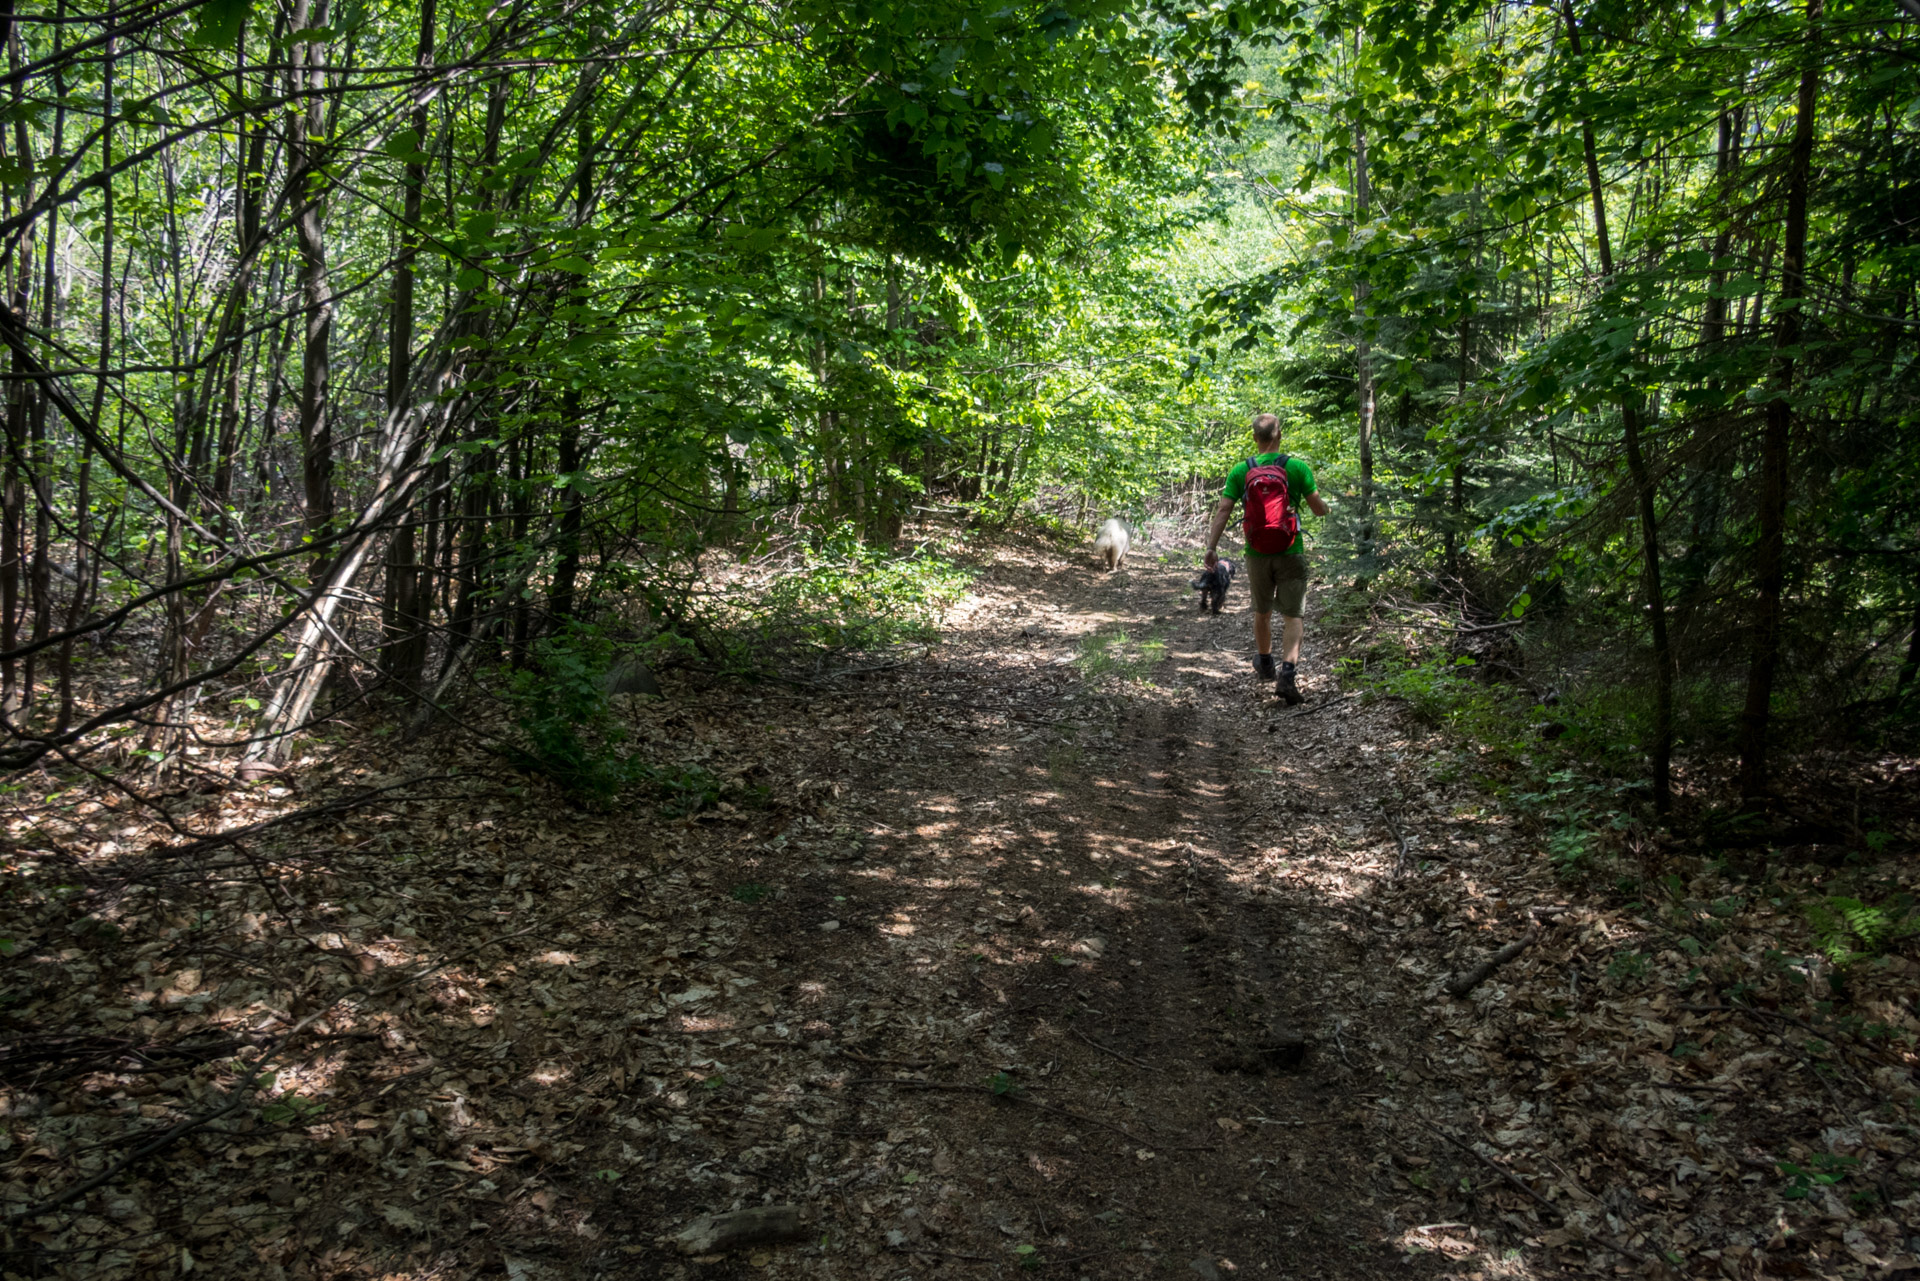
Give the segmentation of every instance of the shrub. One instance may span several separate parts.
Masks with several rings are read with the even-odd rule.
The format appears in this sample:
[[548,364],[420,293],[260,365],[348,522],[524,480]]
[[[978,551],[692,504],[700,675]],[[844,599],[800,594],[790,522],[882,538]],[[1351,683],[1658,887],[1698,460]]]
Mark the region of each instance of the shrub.
[[850,523],[829,529],[803,551],[804,565],[776,578],[760,596],[754,618],[762,641],[778,636],[849,650],[868,650],[903,641],[928,641],[937,638],[941,611],[963,592],[969,576],[944,559],[922,548],[897,556],[864,542]]
[[613,645],[593,627],[575,624],[562,635],[539,642],[534,648],[532,669],[515,674],[508,696],[516,708],[515,723],[523,741],[508,751],[517,766],[549,778],[575,802],[598,807],[609,805],[625,787],[645,772],[637,757],[619,750],[627,736],[614,717],[605,679],[614,658]]

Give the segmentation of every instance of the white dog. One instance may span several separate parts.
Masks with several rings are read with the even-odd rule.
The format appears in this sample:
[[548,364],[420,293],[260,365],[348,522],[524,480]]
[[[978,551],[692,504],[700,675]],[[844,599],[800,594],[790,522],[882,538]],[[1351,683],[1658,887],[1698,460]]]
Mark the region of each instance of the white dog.
[[1108,572],[1123,568],[1130,544],[1130,534],[1126,525],[1115,517],[1107,521],[1098,532],[1094,544],[1096,554],[1102,558]]

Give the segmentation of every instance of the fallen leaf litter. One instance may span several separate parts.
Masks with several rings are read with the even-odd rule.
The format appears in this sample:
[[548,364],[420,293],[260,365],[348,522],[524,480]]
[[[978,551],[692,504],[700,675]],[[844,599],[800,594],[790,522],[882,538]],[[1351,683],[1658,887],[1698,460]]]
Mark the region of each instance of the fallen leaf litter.
[[[75,886],[16,923],[0,1143],[9,1244],[41,1276],[699,1276],[742,1262],[769,1277],[972,1275],[1044,1264],[1068,1275],[1526,1276],[1581,1272],[1879,1277],[1917,1269],[1912,960],[1897,953],[1851,974],[1850,1005],[1879,1023],[1841,1026],[1819,1006],[1832,980],[1797,913],[1702,864],[1664,907],[1621,908],[1557,881],[1536,837],[1430,766],[1437,739],[1393,705],[1333,693],[1320,640],[1309,646],[1307,708],[1280,712],[1242,670],[1244,596],[1217,619],[1190,616],[1184,572],[1138,562],[1110,578],[1041,547],[994,555],[939,647],[825,689],[677,688],[624,709],[643,750],[734,783],[721,805],[675,819],[638,800],[610,816],[575,812],[450,732],[395,750],[356,740],[317,750],[288,775],[198,799],[178,837],[121,802],[13,832],[12,875]],[[371,800],[283,829],[248,825],[359,793]],[[1506,950],[1458,999],[1444,992]]]

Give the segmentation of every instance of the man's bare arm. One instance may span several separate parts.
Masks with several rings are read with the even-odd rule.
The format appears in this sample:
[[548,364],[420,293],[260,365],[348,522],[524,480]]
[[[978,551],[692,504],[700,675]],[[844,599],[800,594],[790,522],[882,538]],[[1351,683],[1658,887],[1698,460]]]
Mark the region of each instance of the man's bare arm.
[[1230,519],[1234,505],[1233,499],[1222,496],[1213,514],[1207,544],[1207,555],[1212,558],[1216,553],[1218,543]]
[[1305,495],[1305,500],[1309,508],[1316,516],[1323,517],[1328,516],[1329,508],[1327,504],[1321,497],[1318,492],[1312,492]]

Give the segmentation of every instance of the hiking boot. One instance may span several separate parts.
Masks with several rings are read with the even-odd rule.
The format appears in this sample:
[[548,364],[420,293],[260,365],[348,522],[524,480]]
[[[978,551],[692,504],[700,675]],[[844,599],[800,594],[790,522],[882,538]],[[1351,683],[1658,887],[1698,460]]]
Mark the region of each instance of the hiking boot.
[[1256,654],[1254,664],[1257,678],[1263,680],[1273,679],[1276,674],[1274,661],[1270,653]]
[[1277,676],[1275,687],[1276,695],[1290,706],[1300,704],[1304,697],[1297,686],[1294,671],[1284,671]]

